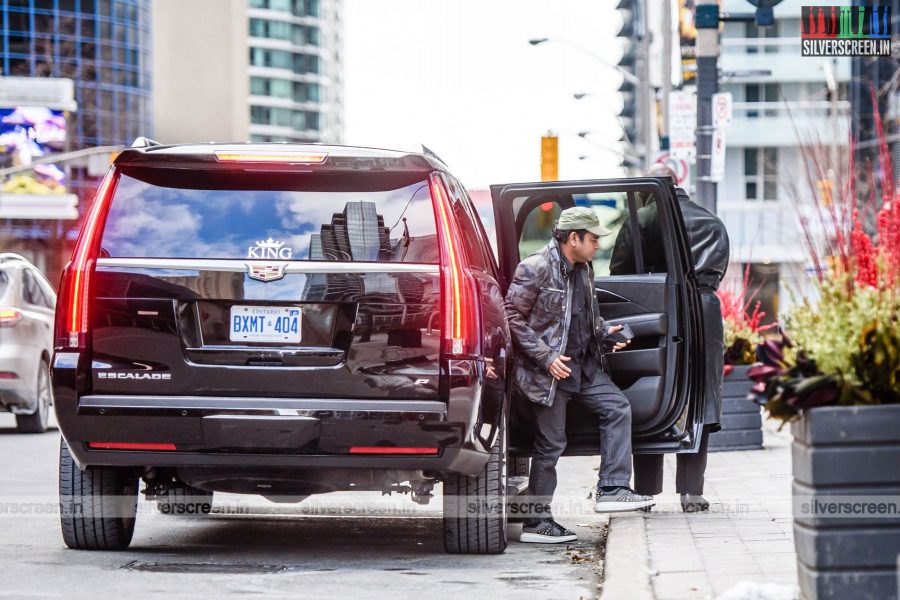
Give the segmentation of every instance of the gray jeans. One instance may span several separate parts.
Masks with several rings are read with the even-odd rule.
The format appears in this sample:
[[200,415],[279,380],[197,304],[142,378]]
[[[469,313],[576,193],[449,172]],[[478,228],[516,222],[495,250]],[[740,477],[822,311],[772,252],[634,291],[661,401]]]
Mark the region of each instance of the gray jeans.
[[529,482],[529,521],[551,517],[550,505],[557,483],[556,465],[567,444],[565,427],[567,407],[571,399],[580,402],[599,418],[599,439],[602,458],[598,486],[629,486],[632,474],[631,408],[627,398],[603,371],[597,373],[592,382],[576,392],[557,389],[552,406],[544,406],[532,402],[535,454],[532,458]]

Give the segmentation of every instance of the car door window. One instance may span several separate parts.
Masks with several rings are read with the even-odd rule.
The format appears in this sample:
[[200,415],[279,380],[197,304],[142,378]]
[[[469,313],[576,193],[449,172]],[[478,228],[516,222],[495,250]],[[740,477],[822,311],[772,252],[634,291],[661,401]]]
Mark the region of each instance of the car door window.
[[45,280],[37,279],[39,287],[42,293],[44,304],[47,308],[54,309],[56,304],[56,296],[55,292],[49,284]]
[[666,272],[666,262],[655,197],[650,191],[610,191],[601,193],[574,194],[570,196],[544,198],[532,196],[522,196],[512,201],[521,223],[521,234],[518,241],[519,257],[524,258],[534,253],[550,241],[554,227],[562,210],[572,206],[584,206],[593,209],[597,214],[602,225],[611,231],[610,235],[600,238],[600,247],[593,261],[596,276],[625,275]]
[[535,253],[550,241],[557,220],[563,208],[560,204],[558,199],[527,196],[523,196],[513,199],[513,207],[521,224],[521,234],[518,241],[519,258],[523,258]]
[[610,211],[610,224],[606,226],[613,232],[605,238],[606,244],[601,243],[602,269],[598,269],[598,275],[623,275],[661,273],[668,272],[667,255],[664,249],[664,234],[661,228],[657,200],[654,194],[648,191],[610,193],[598,203],[604,211]]
[[449,189],[452,200],[452,211],[462,234],[462,242],[465,247],[469,266],[488,273],[494,273],[490,257],[486,255],[483,241],[476,228],[464,188],[453,177],[448,177]]
[[463,188],[462,188],[465,195],[464,199],[470,216],[469,220],[473,228],[474,234],[478,241],[477,250],[481,257],[481,262],[486,265],[486,271],[496,278],[498,269],[491,240],[487,233],[476,209],[474,204]]
[[23,281],[22,296],[25,303],[32,305],[40,305],[40,299],[41,297],[34,278],[29,270],[25,269],[23,271]]

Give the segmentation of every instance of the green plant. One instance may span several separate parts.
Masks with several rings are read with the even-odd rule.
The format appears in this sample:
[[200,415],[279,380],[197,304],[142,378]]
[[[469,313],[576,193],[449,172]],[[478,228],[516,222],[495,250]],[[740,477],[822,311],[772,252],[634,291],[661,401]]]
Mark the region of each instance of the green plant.
[[761,326],[761,321],[767,314],[761,310],[761,302],[755,299],[759,289],[749,291],[749,263],[744,271],[743,278],[740,284],[720,288],[716,293],[719,299],[723,319],[724,333],[725,365],[747,365],[755,362],[755,345],[762,341],[764,332],[769,329],[777,327],[777,323]]
[[[900,225],[900,194],[894,185],[892,170],[876,106],[875,118],[881,142],[879,169],[869,169],[873,184],[876,171],[880,180],[868,189],[881,189],[880,199],[870,192],[861,217],[853,181],[852,143],[849,154],[851,162],[844,171],[829,163],[831,154],[821,144],[803,146],[803,155],[811,194],[804,197],[814,199],[812,212],[807,210],[810,203],[795,199],[809,257],[817,272],[817,299],[805,298],[787,315],[786,324],[792,338],[785,337],[780,341],[768,340],[756,348],[759,361],[747,374],[755,381],[753,392],[772,417],[788,422],[796,418],[802,411],[825,405],[887,404],[900,402]],[[874,227],[864,227],[864,222],[874,222]]]

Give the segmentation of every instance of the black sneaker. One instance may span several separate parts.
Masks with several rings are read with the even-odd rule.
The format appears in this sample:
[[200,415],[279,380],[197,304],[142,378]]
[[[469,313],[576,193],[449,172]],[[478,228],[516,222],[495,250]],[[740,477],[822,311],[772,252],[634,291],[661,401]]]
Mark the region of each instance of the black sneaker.
[[599,489],[596,491],[594,511],[600,513],[606,513],[623,512],[648,508],[654,505],[655,501],[652,496],[647,496],[638,494],[633,490],[627,487],[619,487],[615,491],[609,492],[604,492]]
[[521,542],[537,543],[555,543],[570,542],[577,539],[577,535],[573,532],[567,529],[552,519],[547,519],[534,524],[528,524],[524,525],[520,539]]
[[680,500],[683,512],[690,513],[708,511],[710,507],[710,505],[708,501],[700,495],[686,494],[681,494]]

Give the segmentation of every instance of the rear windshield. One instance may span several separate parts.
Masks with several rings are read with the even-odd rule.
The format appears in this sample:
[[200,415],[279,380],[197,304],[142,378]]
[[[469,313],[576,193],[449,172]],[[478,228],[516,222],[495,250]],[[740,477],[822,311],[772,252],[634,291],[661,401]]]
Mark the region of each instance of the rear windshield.
[[[199,176],[185,186],[183,174],[176,182],[163,178],[137,177],[122,173],[107,218],[103,235],[101,255],[111,257],[301,260],[356,262],[397,262],[437,264],[439,255],[435,230],[435,220],[427,182],[416,177],[387,181],[387,190],[383,181],[371,191],[356,178],[321,178],[263,174],[253,175],[254,179],[265,183],[255,184],[223,175],[217,183],[208,176]],[[308,192],[298,180],[310,181]]]
[[5,271],[0,271],[0,298],[4,295],[8,286],[8,276]]

